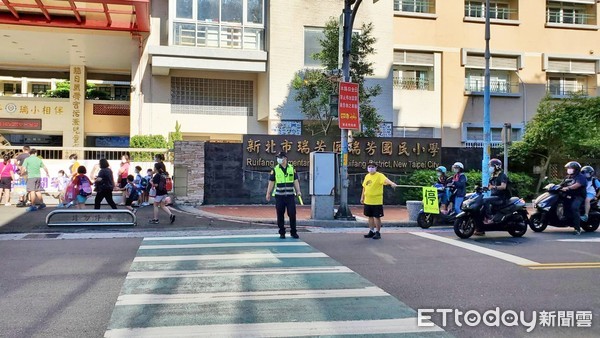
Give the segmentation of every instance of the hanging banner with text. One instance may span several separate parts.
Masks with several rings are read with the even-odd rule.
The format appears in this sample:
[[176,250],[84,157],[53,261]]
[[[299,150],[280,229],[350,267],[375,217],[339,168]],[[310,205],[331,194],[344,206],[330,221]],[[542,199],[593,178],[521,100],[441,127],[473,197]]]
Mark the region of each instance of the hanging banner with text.
[[[352,172],[365,171],[367,162],[371,160],[375,161],[382,172],[391,172],[403,173],[423,169],[434,169],[441,164],[441,139],[431,138],[356,138],[349,145],[348,169]],[[325,137],[284,135],[243,135],[243,168],[247,170],[267,171],[276,165],[276,154],[282,151],[287,153],[288,161],[300,171],[309,171],[309,153],[315,151],[333,152],[340,153],[341,143],[339,137],[329,136]]]
[[339,87],[338,113],[339,125],[340,129],[360,130],[359,103],[359,85],[355,83],[344,82],[340,82]]

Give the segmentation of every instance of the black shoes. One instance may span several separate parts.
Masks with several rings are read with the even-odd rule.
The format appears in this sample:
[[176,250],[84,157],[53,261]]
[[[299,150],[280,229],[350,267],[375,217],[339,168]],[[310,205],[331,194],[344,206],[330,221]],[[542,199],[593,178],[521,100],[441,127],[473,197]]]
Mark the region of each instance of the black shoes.
[[172,214],[170,216],[170,223],[173,224],[175,220],[175,216],[176,215]]
[[296,233],[292,233],[291,236],[293,238],[298,239],[299,237],[300,236]]
[[159,220],[157,219],[152,219],[147,223],[152,224],[159,224]]
[[365,235],[364,234],[364,238],[373,238],[375,234],[375,232],[373,231],[369,231],[369,233]]
[[285,239],[286,238],[285,234],[280,234],[280,239]]
[[372,238],[376,240],[379,239],[381,239],[381,236],[379,231],[377,231]]

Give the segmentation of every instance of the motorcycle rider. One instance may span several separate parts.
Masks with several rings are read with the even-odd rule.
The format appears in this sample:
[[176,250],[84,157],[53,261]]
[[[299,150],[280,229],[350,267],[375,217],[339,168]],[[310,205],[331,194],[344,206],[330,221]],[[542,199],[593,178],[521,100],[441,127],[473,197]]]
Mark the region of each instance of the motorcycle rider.
[[562,188],[569,198],[564,199],[564,210],[568,212],[567,215],[572,222],[575,229],[575,235],[581,235],[580,220],[580,211],[581,203],[584,201],[586,194],[587,181],[585,177],[581,172],[581,165],[575,161],[570,161],[564,166],[567,170],[567,175],[565,179],[561,184],[567,184],[568,180],[573,182],[573,183]]
[[[510,193],[508,189],[510,181],[507,175],[503,171],[503,167],[502,163],[499,159],[493,158],[488,163],[488,168],[490,176],[488,187],[491,193],[489,197],[484,197],[484,209],[485,215],[484,220],[484,224],[489,224],[493,223],[492,218],[493,217],[492,210],[492,205],[499,205],[504,203],[511,198]],[[483,235],[484,231],[476,231],[474,235]]]
[[581,216],[581,220],[585,223],[588,219],[588,217],[591,206],[591,202],[597,195],[599,191],[600,187],[600,181],[594,176],[595,172],[592,166],[585,166],[581,169],[581,173],[586,177],[587,183],[586,187],[585,210],[585,214]]
[[448,182],[448,177],[446,176],[447,170],[445,166],[439,166],[435,169],[437,178],[436,186],[440,186],[443,187],[443,191],[439,191],[438,196],[440,200],[440,212],[443,214],[447,214],[448,212],[449,195],[447,186]]
[[464,172],[464,165],[460,162],[455,162],[452,167],[452,170],[454,174],[448,186],[454,189],[454,198],[453,202],[454,212],[458,215],[461,211],[461,206],[466,194],[466,190],[467,178]]

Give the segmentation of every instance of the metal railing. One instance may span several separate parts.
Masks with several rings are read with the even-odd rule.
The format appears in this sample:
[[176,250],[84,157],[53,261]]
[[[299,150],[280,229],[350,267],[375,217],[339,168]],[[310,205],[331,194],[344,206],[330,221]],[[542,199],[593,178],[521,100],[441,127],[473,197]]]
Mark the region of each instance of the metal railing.
[[257,50],[264,50],[264,28],[254,27],[243,27],[239,25],[221,24],[217,23],[189,22],[185,22],[173,21],[173,44],[181,46],[207,47],[222,48]]
[[429,81],[429,79],[416,78],[404,77],[393,77],[393,84],[394,88],[398,89],[407,90],[432,90],[432,85],[433,83]]
[[[110,148],[88,147],[59,147],[37,146],[30,146],[37,150],[37,155],[45,159],[66,159],[72,154],[77,154],[80,160],[98,160],[103,158],[109,160],[120,160],[122,155],[127,152],[130,156],[132,161],[152,161],[155,154],[163,154],[167,160],[172,157],[170,151],[166,149],[154,148]],[[0,146],[0,155],[7,153],[20,153],[23,146]]]
[[422,13],[435,14],[435,0],[394,0],[394,11],[400,12],[415,13]]
[[569,24],[588,25],[592,25],[596,24],[596,15],[587,13],[577,12],[560,12],[552,11],[548,9],[546,14],[547,16],[546,23]]
[[[490,81],[490,92],[496,94],[514,94],[519,93],[519,82],[497,81]],[[480,80],[470,79],[466,78],[465,81],[465,91],[473,93],[483,93],[485,88],[485,80]]]
[[[490,19],[507,20],[518,20],[518,9],[502,8],[494,8],[493,3],[490,7]],[[469,3],[465,5],[465,17],[476,18],[485,18],[486,11],[485,10],[485,5],[479,4],[473,4]]]
[[583,84],[548,84],[546,88],[549,95],[557,97],[564,97],[569,96],[574,94],[585,95],[589,95],[589,89],[587,85]]

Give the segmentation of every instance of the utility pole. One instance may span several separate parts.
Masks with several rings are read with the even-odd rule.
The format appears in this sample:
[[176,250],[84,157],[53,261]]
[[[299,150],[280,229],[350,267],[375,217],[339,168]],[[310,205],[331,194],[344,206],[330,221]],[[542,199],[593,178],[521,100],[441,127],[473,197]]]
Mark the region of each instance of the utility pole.
[[[341,136],[340,181],[340,205],[334,218],[344,220],[356,220],[349,209],[348,200],[348,189],[349,185],[348,174],[348,129],[341,129]],[[363,0],[344,0],[345,4],[343,12],[343,29],[342,68],[343,78],[344,82],[350,82],[350,60],[352,27],[355,13]],[[355,3],[353,8],[352,3]]]
[[491,130],[490,123],[491,125],[490,110],[490,48],[489,44],[490,40],[490,0],[486,0],[485,7],[485,40],[486,44],[485,51],[485,69],[484,96],[483,129],[484,138],[483,143],[482,175],[482,187],[488,186],[489,178],[488,163],[490,159],[491,145]]

